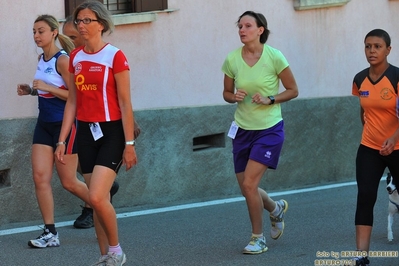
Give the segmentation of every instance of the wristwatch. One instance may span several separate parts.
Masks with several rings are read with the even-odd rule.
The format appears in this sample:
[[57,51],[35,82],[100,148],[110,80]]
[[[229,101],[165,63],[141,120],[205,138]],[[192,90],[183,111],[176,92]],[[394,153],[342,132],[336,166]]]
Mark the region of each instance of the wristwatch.
[[274,96],[268,96],[268,97],[270,100],[271,101],[269,105],[271,105],[275,103],[275,100]]

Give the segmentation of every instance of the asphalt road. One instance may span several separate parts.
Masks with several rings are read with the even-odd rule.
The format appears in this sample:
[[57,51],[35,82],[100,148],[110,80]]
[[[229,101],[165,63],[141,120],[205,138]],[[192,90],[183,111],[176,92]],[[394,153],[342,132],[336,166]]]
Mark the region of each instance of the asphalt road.
[[[355,249],[354,213],[356,200],[356,186],[351,183],[341,187],[332,188],[323,186],[306,190],[299,190],[271,193],[274,199],[284,198],[289,202],[289,208],[286,215],[286,228],[283,236],[277,241],[271,239],[269,235],[270,222],[266,213],[264,226],[269,250],[261,255],[244,255],[240,252],[250,239],[251,230],[245,203],[242,198],[175,206],[162,209],[143,209],[117,210],[121,245],[127,255],[127,265],[149,266],[156,265],[186,265],[190,266],[215,265],[225,266],[260,265],[287,266],[292,265],[321,265],[323,259],[326,265],[337,265],[351,258],[341,256]],[[93,229],[74,229],[71,225],[74,217],[65,217],[57,222],[61,246],[56,248],[35,249],[28,247],[27,242],[40,234],[39,223],[28,223],[21,225],[9,225],[0,229],[0,265],[21,266],[90,265],[98,259],[99,253]],[[395,240],[387,242],[387,219],[388,195],[385,190],[385,183],[381,181],[378,200],[375,209],[375,216],[371,250],[376,251],[375,255],[393,254],[395,257],[371,257],[371,266],[399,266],[398,252],[399,248],[399,215],[396,215],[393,228]],[[377,251],[393,251],[393,253],[377,253]]]

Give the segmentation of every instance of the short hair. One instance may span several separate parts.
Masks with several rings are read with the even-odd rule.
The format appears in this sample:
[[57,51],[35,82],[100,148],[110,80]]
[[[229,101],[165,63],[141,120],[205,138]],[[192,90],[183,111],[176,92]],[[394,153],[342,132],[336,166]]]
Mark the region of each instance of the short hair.
[[73,23],[73,19],[71,14],[70,16],[66,17],[64,23],[64,25],[69,23]]
[[267,40],[270,33],[270,31],[267,26],[267,21],[264,15],[260,13],[257,13],[253,11],[246,11],[240,16],[239,17],[236,23],[237,24],[240,22],[241,18],[248,15],[254,18],[258,27],[263,27],[264,29],[264,31],[260,37],[260,41],[262,44],[266,43]]
[[64,32],[64,30],[66,25],[70,23],[72,23],[72,24],[76,29],[76,25],[74,24],[72,16],[71,15],[67,17],[64,22],[62,28]]
[[50,27],[51,31],[57,30],[58,34],[55,37],[55,41],[58,37],[59,42],[64,50],[69,54],[74,48],[75,48],[73,43],[70,39],[70,38],[63,34],[59,33],[59,25],[58,21],[54,16],[46,14],[37,17],[34,23],[41,21],[45,22]]
[[114,29],[114,24],[112,20],[111,14],[109,12],[106,8],[104,4],[99,2],[100,1],[85,1],[77,7],[74,11],[72,16],[74,21],[76,21],[78,13],[82,10],[84,9],[88,9],[92,11],[96,14],[96,18],[100,24],[102,24],[104,28],[102,31],[102,34],[108,31],[112,33]]
[[378,37],[382,38],[385,42],[387,47],[389,47],[391,44],[391,39],[389,35],[385,30],[379,29],[375,29],[371,31],[365,36],[364,43],[368,37]]

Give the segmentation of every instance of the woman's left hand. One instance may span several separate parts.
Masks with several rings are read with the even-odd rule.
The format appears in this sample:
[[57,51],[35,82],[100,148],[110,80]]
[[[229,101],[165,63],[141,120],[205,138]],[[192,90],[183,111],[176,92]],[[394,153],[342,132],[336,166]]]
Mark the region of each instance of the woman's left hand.
[[33,80],[32,84],[32,88],[37,89],[43,91],[49,91],[49,89],[47,87],[47,83],[46,83],[43,81],[38,79],[34,79],[36,80]]
[[126,171],[130,170],[133,166],[137,164],[137,158],[135,150],[135,147],[132,145],[126,145],[124,150],[123,159],[123,165],[127,166],[126,167]]
[[252,103],[267,105],[269,104],[270,99],[269,99],[266,97],[261,96],[260,93],[257,93],[252,96]]
[[395,146],[395,142],[393,138],[388,138],[383,144],[380,151],[380,155],[385,156],[386,156],[390,155],[393,151]]

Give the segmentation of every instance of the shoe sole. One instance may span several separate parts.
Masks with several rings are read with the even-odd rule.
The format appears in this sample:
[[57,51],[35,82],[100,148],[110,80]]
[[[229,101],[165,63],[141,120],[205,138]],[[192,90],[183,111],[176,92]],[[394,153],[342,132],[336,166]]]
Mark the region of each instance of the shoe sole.
[[243,250],[242,254],[243,252],[243,254],[252,255],[256,255],[266,252],[268,249],[268,247],[265,247],[265,248],[259,251],[253,251]]
[[88,229],[94,227],[94,224],[90,226],[79,226],[73,225],[74,228],[79,229]]
[[28,243],[28,247],[29,246],[33,248],[37,248],[41,249],[39,248],[55,247],[59,247],[61,245],[53,245],[39,246],[35,246],[30,240]]
[[[282,229],[278,235],[274,237],[270,237],[274,240],[277,240],[282,236],[284,231],[285,225],[284,221],[281,223],[283,224]],[[288,202],[285,200],[281,200],[284,202],[284,206],[285,206],[283,210],[284,215],[282,216],[285,216],[285,214],[288,209]]]

